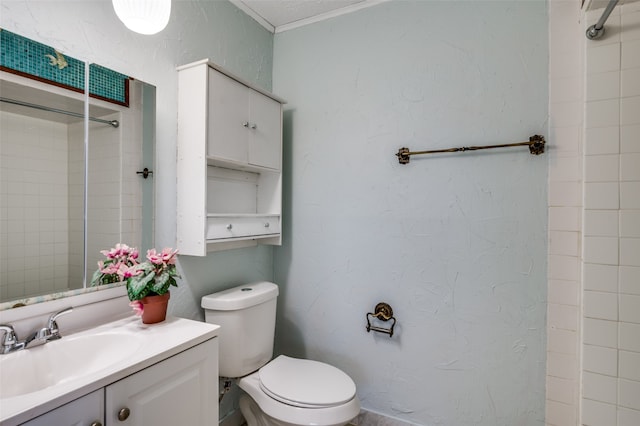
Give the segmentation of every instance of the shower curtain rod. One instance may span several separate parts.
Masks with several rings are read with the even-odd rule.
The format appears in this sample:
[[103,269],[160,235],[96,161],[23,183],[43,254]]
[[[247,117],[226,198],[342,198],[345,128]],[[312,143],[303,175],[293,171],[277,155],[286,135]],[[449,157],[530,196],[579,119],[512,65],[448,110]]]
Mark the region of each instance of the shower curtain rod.
[[[58,113],[81,118],[85,116],[82,114],[63,110],[25,102],[2,97],[0,97],[0,101],[3,102],[21,106],[23,106],[50,112]],[[87,118],[91,121],[98,122],[111,125],[115,128],[119,127],[119,122],[116,120],[107,120],[91,117]]]
[[398,158],[400,164],[408,164],[410,160],[410,155],[416,155],[442,153],[449,153],[463,151],[470,151],[487,149],[522,146],[529,146],[530,153],[534,155],[539,155],[544,153],[545,141],[544,137],[540,135],[534,135],[530,137],[528,142],[520,142],[508,144],[504,144],[481,146],[460,147],[444,149],[424,151],[419,151],[411,152],[408,148],[404,147],[399,149],[398,153],[395,154]]
[[605,32],[604,25],[609,16],[618,2],[620,0],[610,0],[603,13],[597,23],[589,27],[586,32],[586,37],[590,40],[595,40],[601,38]]

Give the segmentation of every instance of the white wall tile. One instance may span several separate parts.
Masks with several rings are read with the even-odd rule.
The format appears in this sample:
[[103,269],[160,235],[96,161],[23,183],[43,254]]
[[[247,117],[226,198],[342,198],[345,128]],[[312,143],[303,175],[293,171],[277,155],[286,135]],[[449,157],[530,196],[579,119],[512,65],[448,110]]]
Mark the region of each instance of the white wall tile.
[[548,344],[547,349],[549,351],[573,355],[577,355],[578,345],[578,336],[577,331],[559,329],[551,326],[548,331],[547,342]]
[[617,99],[620,95],[621,80],[620,77],[620,71],[616,70],[617,71],[601,73],[587,75],[586,100],[589,101],[610,99],[615,98]]
[[618,353],[617,349],[590,345],[583,345],[583,350],[582,354],[583,358],[583,370],[603,374],[614,377],[617,377],[618,369]]
[[617,126],[612,126],[608,127],[602,127],[585,129],[585,155],[616,154],[620,152],[619,144],[620,142],[620,128]]
[[585,183],[585,192],[584,201],[586,209],[613,209],[617,210],[620,206],[619,183]]
[[640,40],[640,13],[636,12],[634,13],[627,13],[623,14],[622,19],[623,30],[621,36],[621,40],[624,42],[631,40]]
[[548,303],[548,326],[551,328],[575,331],[578,329],[578,311],[576,306],[553,304],[555,303]]
[[640,295],[640,267],[624,266],[619,266],[619,288],[621,293],[632,294]]
[[620,294],[619,297],[619,320],[625,322],[640,324],[640,295]]
[[624,408],[618,407],[618,421],[617,426],[636,426],[640,425],[640,411]]
[[602,155],[586,156],[584,162],[585,171],[584,172],[584,178],[585,182],[616,182],[619,180],[620,170],[620,155]]
[[578,281],[580,278],[580,264],[579,257],[556,255],[548,255],[548,278],[553,279],[571,281]]
[[618,327],[619,329],[619,348],[623,350],[636,352],[640,352],[640,324],[636,324],[630,323],[620,322]]
[[[640,181],[640,153],[627,153],[624,155],[620,156],[620,179],[623,181]],[[640,111],[637,112],[640,114]]]
[[549,91],[549,102],[552,104],[568,102],[582,102],[582,91],[583,89],[581,80],[574,77],[573,75],[569,77],[561,78],[550,78],[549,83],[550,88]]
[[640,353],[620,350],[619,353],[619,377],[622,378],[631,380],[640,381]]
[[589,372],[584,372],[582,384],[583,388],[582,396],[589,399],[613,404],[617,404],[617,396],[618,378]]
[[622,379],[619,379],[619,399],[618,404],[624,407],[633,409],[640,410],[640,381],[634,381]]
[[582,130],[581,120],[580,123],[571,126],[565,125],[558,127],[550,127],[548,142],[553,148],[553,152],[556,157],[563,157],[572,156],[578,159],[582,156],[581,148]]
[[620,182],[620,209],[640,209],[640,182]]
[[553,352],[547,352],[547,374],[550,376],[572,380],[578,379],[578,359],[575,355]]
[[582,181],[582,158],[578,157],[562,157],[556,156],[549,159],[549,181]]
[[584,236],[596,236],[617,237],[619,230],[618,211],[612,210],[584,210]]
[[[620,104],[619,117],[621,125],[629,125],[636,124],[640,123],[640,96],[632,96],[634,97],[620,98]],[[606,117],[602,118],[603,121],[609,119],[615,115],[615,111],[611,111]],[[610,102],[608,101],[598,101],[601,102]]]
[[585,263],[583,266],[583,284],[585,289],[590,290],[595,290],[612,292],[616,292],[618,289],[618,266],[614,265],[609,265],[591,264]]
[[563,181],[557,181],[553,182],[550,182],[548,192],[548,200],[549,206],[560,207],[574,207],[582,205],[582,184],[577,181],[561,182]]
[[[632,68],[630,69],[626,69],[621,71],[620,78],[620,96],[623,97],[636,96],[640,96],[640,68]],[[606,83],[602,83],[603,85]]]
[[[555,377],[549,377],[547,381],[547,387],[546,385],[547,392],[546,396],[548,400],[555,402],[561,402],[566,407],[570,407],[575,402],[576,394],[576,382],[573,380],[564,379]],[[566,422],[560,422],[554,418],[554,424],[570,424]],[[575,418],[575,408],[573,408],[573,413],[572,418]],[[547,417],[547,421],[552,420]],[[562,408],[561,411],[565,411]]]
[[617,338],[618,329],[616,321],[611,321],[596,319],[585,318],[583,321],[583,343],[588,344],[612,348],[617,348],[618,339]]
[[575,281],[549,280],[548,285],[548,303],[562,304],[564,305],[579,306],[580,301],[581,289],[579,283]]
[[578,231],[581,229],[582,217],[582,213],[580,207],[551,207],[549,210],[549,230],[566,231]]
[[586,318],[595,318],[616,321],[618,320],[618,297],[617,293],[610,293],[590,291],[585,291],[583,297],[583,313]]
[[620,238],[620,257],[620,265],[633,266],[640,266],[640,238]]
[[614,44],[601,45],[593,44],[589,46],[586,51],[586,56],[587,74],[594,74],[618,70],[620,69],[621,57],[621,47],[619,43],[612,43]]
[[618,249],[618,238],[606,237],[584,237],[583,258],[585,262],[612,265],[617,265],[619,260]]
[[[546,413],[546,417],[545,419],[548,425],[558,426],[565,425],[571,425],[576,424],[577,420],[576,406],[552,400],[547,400],[545,409]],[[550,378],[551,380],[555,378]]]
[[[613,99],[611,100],[592,101],[586,103],[586,113],[585,124],[587,128],[602,127],[615,126],[620,124],[621,120],[621,112],[622,102],[617,99]],[[626,111],[628,112],[631,105],[626,105]],[[629,100],[634,98],[625,98]],[[625,123],[629,125],[633,123]]]
[[633,41],[629,41],[622,44],[621,49],[621,69],[636,68],[640,67],[640,40]]
[[629,125],[625,126],[620,126],[620,152],[640,152],[640,125]]
[[549,231],[549,245],[548,249],[550,254],[555,254],[573,256],[580,256],[580,232],[560,231]]
[[587,399],[582,399],[582,421],[584,426],[612,426],[616,424],[617,413],[615,405],[603,403],[604,402],[595,401]]

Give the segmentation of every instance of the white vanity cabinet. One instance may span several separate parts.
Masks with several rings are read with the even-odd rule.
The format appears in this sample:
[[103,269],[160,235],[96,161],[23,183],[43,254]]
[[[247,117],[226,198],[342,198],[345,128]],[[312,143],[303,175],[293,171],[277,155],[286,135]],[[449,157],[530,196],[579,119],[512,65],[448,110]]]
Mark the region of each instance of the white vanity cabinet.
[[106,426],[126,425],[130,426],[163,425],[169,426],[176,425],[205,426],[218,425],[217,397],[218,369],[217,357],[211,356],[218,353],[217,338],[208,341],[154,365],[106,387],[105,422]]
[[200,344],[86,395],[23,424],[27,426],[120,426],[173,426],[178,425],[201,426],[212,426],[218,424],[218,339],[214,338]]
[[24,426],[101,426],[104,424],[104,389],[99,389],[49,412],[33,419],[22,424]]
[[209,251],[263,244],[279,245],[281,241],[282,133],[282,99],[252,85],[207,60],[178,67],[177,218],[177,248],[182,255],[204,256]]

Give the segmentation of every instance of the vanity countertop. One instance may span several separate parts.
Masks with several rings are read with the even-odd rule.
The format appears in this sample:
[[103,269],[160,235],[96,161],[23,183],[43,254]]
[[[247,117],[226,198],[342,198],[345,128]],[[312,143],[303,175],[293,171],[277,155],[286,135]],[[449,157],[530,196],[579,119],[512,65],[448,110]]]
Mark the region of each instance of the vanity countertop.
[[[91,351],[128,351],[126,356],[114,363],[101,362],[87,371],[74,370],[70,379],[57,381],[54,385],[32,392],[0,399],[0,425],[5,426],[17,425],[119,380],[163,360],[210,339],[218,335],[219,326],[202,322],[168,316],[164,322],[149,325],[143,324],[139,317],[132,316],[115,321],[73,334],[65,335],[60,340],[9,354],[0,357],[37,357],[40,350],[42,354],[64,348],[65,340],[69,342],[68,347],[73,347],[71,342],[93,341],[93,336],[98,336],[97,342],[105,341],[105,345],[113,345],[121,348],[110,348],[92,347]],[[8,369],[2,372],[3,358],[0,359],[0,374],[9,374]],[[4,365],[15,365],[16,359],[4,358],[8,362]],[[110,336],[102,341],[100,336]],[[12,394],[3,390],[3,394]],[[3,379],[3,386],[7,385]]]

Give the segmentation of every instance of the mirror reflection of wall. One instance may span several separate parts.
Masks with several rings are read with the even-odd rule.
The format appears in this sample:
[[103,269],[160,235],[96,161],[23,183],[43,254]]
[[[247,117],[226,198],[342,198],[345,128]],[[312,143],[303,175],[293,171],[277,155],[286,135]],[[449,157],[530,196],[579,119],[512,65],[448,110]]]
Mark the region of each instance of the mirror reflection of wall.
[[[33,303],[70,290],[74,294],[82,290],[96,268],[98,260],[104,258],[99,252],[122,242],[139,248],[142,253],[153,245],[153,174],[146,179],[137,171],[154,169],[155,87],[127,77],[126,102],[105,100],[104,93],[98,93],[99,99],[89,98],[88,149],[85,153],[84,95],[62,85],[29,76],[6,67],[6,44],[3,37],[3,61],[0,65],[0,247],[0,308],[10,307],[14,303]],[[109,70],[92,64],[91,93],[109,90]],[[114,120],[118,122],[117,127],[108,123]]]

